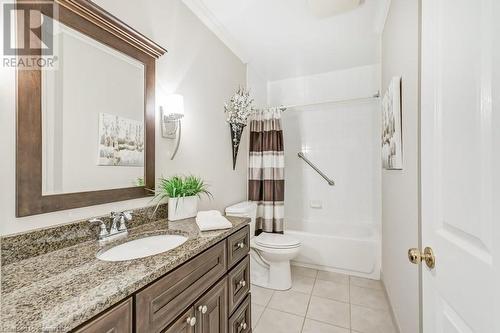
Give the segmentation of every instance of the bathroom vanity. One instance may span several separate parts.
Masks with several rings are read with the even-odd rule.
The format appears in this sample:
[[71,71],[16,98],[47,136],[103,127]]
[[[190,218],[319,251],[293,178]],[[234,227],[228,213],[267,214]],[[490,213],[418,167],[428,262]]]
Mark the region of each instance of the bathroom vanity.
[[[189,332],[218,333],[226,332],[235,333],[251,331],[251,322],[249,270],[249,227],[246,226],[179,267],[135,294],[115,307],[99,315],[81,328],[76,332],[108,332],[114,330],[118,332],[135,332],[139,333],[164,332],[174,333],[181,332]],[[135,313],[135,326],[133,319]]]
[[162,332],[166,327],[166,332],[191,332],[191,327],[197,332],[227,332],[226,328],[230,319],[229,332],[246,332],[250,330],[249,260],[248,256],[249,246],[249,228],[245,227],[160,279],[135,295],[136,325],[136,332]]
[[[182,234],[189,238],[185,243],[169,251],[153,256],[126,261],[110,262],[99,260],[95,255],[103,248],[94,240],[55,250],[42,255],[21,260],[7,259],[13,261],[2,267],[2,329],[6,331],[111,332],[159,332],[197,332],[240,333],[251,332],[249,245],[249,219],[228,217],[233,225],[231,229],[206,232],[200,232],[193,219],[170,222],[162,220],[131,228],[128,239],[158,234]],[[20,246],[23,240],[3,239],[7,245],[2,244],[3,248]],[[25,236],[33,238],[49,237],[49,234]],[[57,238],[52,232],[50,237]]]

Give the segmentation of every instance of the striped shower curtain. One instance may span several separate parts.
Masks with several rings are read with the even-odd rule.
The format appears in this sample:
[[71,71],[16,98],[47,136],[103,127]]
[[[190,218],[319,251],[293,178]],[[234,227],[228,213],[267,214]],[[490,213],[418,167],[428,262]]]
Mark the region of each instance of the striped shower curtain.
[[256,111],[250,123],[249,183],[249,200],[257,202],[256,236],[263,232],[283,233],[284,229],[284,156],[283,135],[281,123],[281,108],[271,108]]

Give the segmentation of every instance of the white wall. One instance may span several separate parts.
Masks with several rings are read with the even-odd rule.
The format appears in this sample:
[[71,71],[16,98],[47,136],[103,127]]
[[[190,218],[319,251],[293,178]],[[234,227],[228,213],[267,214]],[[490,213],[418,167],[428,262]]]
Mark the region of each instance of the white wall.
[[[204,201],[200,208],[213,207],[219,209],[246,198],[246,176],[248,143],[245,135],[241,148],[236,171],[232,171],[232,161],[229,128],[225,121],[223,104],[239,85],[245,85],[246,77],[246,66],[190,12],[180,0],[150,0],[144,1],[100,0],[97,3],[141,32],[167,48],[169,52],[158,61],[157,74],[158,86],[167,93],[179,93],[184,95],[186,116],[183,121],[183,136],[179,152],[173,162],[169,158],[170,143],[165,139],[161,139],[157,129],[156,148],[156,176],[178,173],[201,175],[211,186],[215,198],[212,202]],[[15,71],[0,67],[0,130],[1,136],[0,155],[0,185],[2,190],[0,200],[0,234],[9,234],[62,223],[119,210],[141,207],[149,203],[149,199],[141,199],[65,211],[23,218],[15,218]]]
[[268,97],[270,105],[290,105],[316,103],[334,100],[339,100],[373,96],[379,90],[380,80],[380,65],[371,65],[369,66],[357,67],[349,69],[330,72],[314,75],[269,82],[268,87]]
[[268,85],[266,80],[253,68],[251,64],[247,64],[247,87],[250,91],[252,98],[254,98],[254,103],[255,107],[263,107],[267,106],[268,102]]
[[[378,228],[380,224],[380,186],[379,111],[378,101],[362,102],[299,108],[287,110],[283,116],[286,170],[285,175],[285,215],[288,228],[302,230],[317,223],[334,224],[373,224]],[[296,156],[301,151],[318,166],[324,173],[335,181],[335,186],[330,186],[309,166]],[[321,208],[311,207],[321,203]]]
[[414,333],[419,331],[418,266],[409,264],[406,254],[409,248],[418,246],[418,225],[419,213],[418,200],[419,167],[418,154],[419,130],[418,126],[419,44],[419,1],[397,0],[392,1],[382,38],[382,89],[386,90],[392,76],[402,76],[403,106],[402,112],[403,140],[403,171],[384,170],[382,180],[382,207],[383,235],[382,275],[396,319],[402,333]]
[[[369,101],[318,105],[292,108],[285,111],[283,115],[285,150],[286,178],[285,209],[287,228],[300,229],[308,227],[304,224],[317,223],[368,223],[380,226],[380,185],[379,104],[377,100]],[[312,76],[269,82],[269,100],[271,105],[304,104],[371,96],[379,90],[379,65],[374,65]],[[336,186],[331,187],[307,165],[296,156],[299,151],[303,151],[317,166],[336,182]],[[312,201],[321,202],[321,209],[311,207]]]

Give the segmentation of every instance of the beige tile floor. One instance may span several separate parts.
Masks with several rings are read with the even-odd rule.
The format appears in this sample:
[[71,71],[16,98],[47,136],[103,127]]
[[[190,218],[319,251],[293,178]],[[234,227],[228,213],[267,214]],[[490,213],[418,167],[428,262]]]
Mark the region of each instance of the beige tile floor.
[[275,291],[251,285],[252,299],[252,325],[254,333],[396,333],[389,310],[389,306],[381,285],[380,281],[366,279],[340,274],[292,266],[292,288],[287,291]]

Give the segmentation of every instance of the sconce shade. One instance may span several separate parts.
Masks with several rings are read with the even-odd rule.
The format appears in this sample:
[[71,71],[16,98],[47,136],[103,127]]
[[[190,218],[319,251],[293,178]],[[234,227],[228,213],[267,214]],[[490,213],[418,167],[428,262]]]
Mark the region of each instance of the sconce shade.
[[181,120],[184,116],[184,99],[182,95],[176,94],[165,96],[160,96],[158,102],[161,113],[161,127],[162,137],[173,140],[175,140],[175,147],[173,151],[171,157],[171,161],[175,156],[179,147],[181,136]]
[[168,120],[178,120],[184,117],[184,99],[182,95],[178,94],[171,94],[173,95],[166,96],[162,102],[160,106],[162,108],[163,114]]

